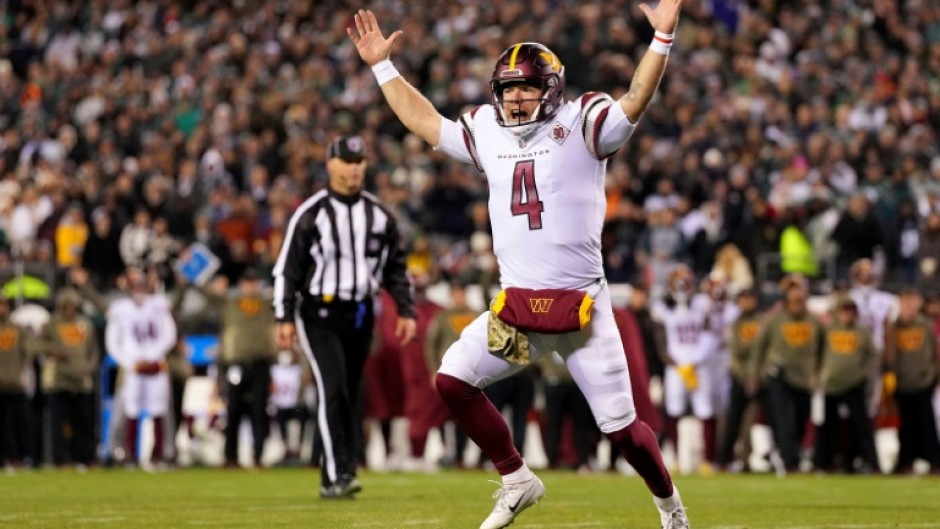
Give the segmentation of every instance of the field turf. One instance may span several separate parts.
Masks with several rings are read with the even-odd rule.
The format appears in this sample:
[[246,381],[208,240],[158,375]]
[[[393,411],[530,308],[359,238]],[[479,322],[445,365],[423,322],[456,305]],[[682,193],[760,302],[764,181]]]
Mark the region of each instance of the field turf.
[[[187,528],[196,527],[251,528],[283,527],[325,529],[360,528],[476,528],[492,506],[493,474],[474,471],[452,471],[433,475],[363,474],[364,492],[354,501],[324,501],[316,498],[317,471],[304,469],[276,469],[257,471],[194,469],[151,474],[138,471],[94,469],[83,475],[72,470],[21,472],[0,478],[0,528]],[[846,529],[940,527],[940,478],[846,477],[791,476],[784,479],[763,475],[745,476],[683,477],[678,481],[695,529],[841,528]],[[540,472],[549,493],[543,503],[523,513],[511,529],[546,528],[657,528],[658,516],[640,479],[611,474],[582,476],[573,473]]]

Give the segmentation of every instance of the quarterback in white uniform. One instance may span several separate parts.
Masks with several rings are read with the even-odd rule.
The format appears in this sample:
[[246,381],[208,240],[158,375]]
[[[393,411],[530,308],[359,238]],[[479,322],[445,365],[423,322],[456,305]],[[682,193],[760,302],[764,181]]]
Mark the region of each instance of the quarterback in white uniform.
[[[594,298],[589,324],[581,331],[559,334],[527,333],[532,361],[545,354],[558,351],[587,400],[600,430],[606,434],[645,481],[658,507],[663,528],[688,528],[688,518],[660,454],[653,431],[636,417],[624,351],[612,312],[609,292],[603,274],[600,237],[606,208],[605,183],[606,160],[627,141],[656,90],[664,71],[681,7],[681,0],[660,0],[654,9],[644,4],[640,6],[657,34],[637,68],[628,93],[617,102],[607,94],[590,92],[570,101],[565,101],[565,69],[558,57],[544,45],[529,42],[512,45],[499,56],[490,83],[493,104],[483,105],[459,117],[456,122],[441,116],[427,99],[398,74],[389,57],[400,30],[385,38],[372,12],[360,10],[355,17],[356,28],[347,30],[362,59],[372,68],[389,105],[405,126],[437,149],[485,173],[489,188],[489,213],[503,288],[580,290]],[[480,529],[498,529],[508,526],[521,511],[540,501],[546,490],[513,446],[506,422],[480,389],[524,368],[488,351],[487,332],[489,313],[484,313],[467,327],[445,355],[436,379],[437,389],[460,426],[493,462],[502,477],[496,505]]]
[[165,296],[152,294],[147,279],[141,270],[132,267],[125,275],[130,296],[113,301],[108,308],[106,332],[105,336],[108,353],[122,369],[123,375],[121,394],[126,420],[125,443],[129,462],[136,462],[137,431],[140,414],[145,411],[154,419],[154,442],[153,462],[162,462],[164,418],[169,408],[170,384],[165,357],[176,344],[177,335],[176,328],[169,303]]

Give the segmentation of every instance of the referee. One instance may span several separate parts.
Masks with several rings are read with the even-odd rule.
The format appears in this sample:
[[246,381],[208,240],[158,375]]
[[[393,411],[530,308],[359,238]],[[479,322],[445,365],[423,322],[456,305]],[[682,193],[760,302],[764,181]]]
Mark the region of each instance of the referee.
[[359,420],[356,403],[364,363],[369,351],[373,329],[373,299],[384,285],[396,302],[400,316],[396,328],[396,336],[405,344],[414,338],[416,328],[414,304],[395,217],[374,196],[362,190],[366,166],[363,139],[358,136],[336,137],[327,148],[328,188],[313,195],[300,205],[290,219],[282,248],[274,269],[274,310],[278,322],[277,337],[280,347],[291,348],[297,339],[312,368],[318,391],[318,426],[323,442],[321,498],[350,498],[362,489],[356,475],[357,455],[356,424]]

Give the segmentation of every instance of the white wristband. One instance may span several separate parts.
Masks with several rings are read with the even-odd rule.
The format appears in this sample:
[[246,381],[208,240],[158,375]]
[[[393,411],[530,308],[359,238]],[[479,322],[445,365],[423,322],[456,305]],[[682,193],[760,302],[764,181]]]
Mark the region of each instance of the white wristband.
[[649,48],[653,52],[665,55],[669,55],[674,39],[674,34],[667,34],[657,30],[655,32]]
[[400,76],[400,74],[388,58],[377,63],[371,67],[377,81],[380,86]]

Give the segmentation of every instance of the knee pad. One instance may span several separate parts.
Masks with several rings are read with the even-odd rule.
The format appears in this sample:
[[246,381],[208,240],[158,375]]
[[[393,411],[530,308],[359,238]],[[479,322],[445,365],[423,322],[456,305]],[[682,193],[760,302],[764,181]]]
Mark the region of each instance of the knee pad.
[[625,428],[636,420],[636,410],[631,396],[619,392],[605,395],[596,396],[589,401],[590,406],[597,425],[602,433],[611,433]]

